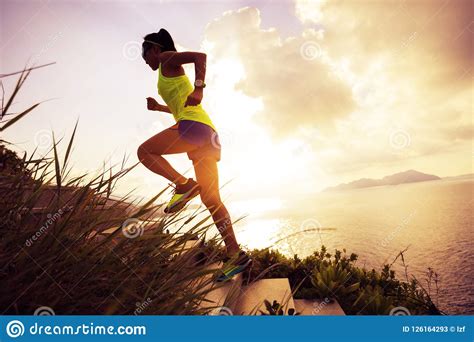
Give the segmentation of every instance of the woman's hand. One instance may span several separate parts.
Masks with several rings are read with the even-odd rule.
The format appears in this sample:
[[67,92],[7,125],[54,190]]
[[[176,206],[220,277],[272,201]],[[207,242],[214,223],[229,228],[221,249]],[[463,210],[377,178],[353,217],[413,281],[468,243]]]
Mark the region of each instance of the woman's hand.
[[196,106],[200,104],[202,100],[203,96],[203,88],[195,88],[193,92],[188,96],[186,101],[184,105],[184,107],[188,106]]
[[171,114],[171,111],[168,106],[162,105],[157,102],[154,98],[150,97],[147,98],[147,108],[150,110],[155,111],[159,111],[169,113]]
[[148,97],[146,98],[147,102],[147,109],[150,110],[155,111],[159,111],[160,109],[160,105],[155,99],[151,97]]

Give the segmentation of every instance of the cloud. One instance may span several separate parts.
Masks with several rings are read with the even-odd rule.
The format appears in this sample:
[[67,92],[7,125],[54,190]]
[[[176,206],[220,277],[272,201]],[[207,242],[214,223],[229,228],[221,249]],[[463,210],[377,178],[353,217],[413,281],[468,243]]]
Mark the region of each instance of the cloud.
[[277,138],[297,134],[300,129],[316,126],[333,127],[334,120],[345,117],[354,109],[355,105],[350,87],[333,73],[329,64],[321,56],[325,54],[320,45],[322,38],[321,32],[310,29],[303,31],[300,36],[282,40],[276,29],[265,30],[260,27],[260,13],[258,9],[248,7],[232,12],[228,12],[208,25],[205,33],[207,42],[213,46],[212,53],[216,58],[234,57],[239,59],[245,69],[245,76],[236,85],[236,90],[241,91],[248,96],[259,98],[263,101],[263,109],[255,115],[257,122],[268,129]]
[[[236,58],[242,67],[241,80],[235,83],[234,90],[248,97],[260,100],[263,105],[252,117],[262,130],[269,132],[274,142],[297,141],[296,146],[304,145],[306,162],[310,163],[314,174],[357,177],[357,172],[362,174],[368,170],[386,170],[391,167],[395,173],[416,160],[427,160],[432,157],[432,166],[447,153],[456,153],[466,148],[472,138],[472,20],[470,16],[472,5],[469,1],[423,1],[415,2],[329,1],[295,1],[295,14],[305,26],[299,35],[283,39],[276,28],[262,29],[259,9],[246,7],[237,11],[229,11],[207,25],[205,37],[212,55],[217,59]],[[400,149],[401,139],[409,139]],[[444,166],[440,161],[439,167],[441,174]]]
[[[320,8],[314,9],[314,13],[320,13],[321,23],[324,27],[324,42],[332,59],[338,59],[348,55],[351,61],[355,72],[362,73],[376,58],[385,58],[390,61],[386,73],[393,76],[417,82],[426,86],[429,92],[433,94],[437,90],[445,93],[455,92],[472,81],[473,39],[474,35],[473,2],[469,0],[434,0],[413,2],[403,1],[328,1]],[[299,0],[294,6],[298,7]]]
[[[405,161],[429,155],[435,156],[457,149],[465,149],[472,139],[472,73],[474,21],[472,17],[473,1],[462,0],[458,1],[440,0],[411,2],[393,1],[336,1],[316,2],[314,9],[306,5],[305,10],[315,14],[307,13],[301,20],[308,23],[307,18],[319,18],[310,22],[316,23],[318,28],[324,27],[322,43],[331,60],[336,62],[348,60],[348,79],[352,84],[358,109],[338,127],[337,133],[314,146],[315,150],[322,152],[326,150],[339,151],[328,155],[323,164],[328,171],[351,172],[356,168],[362,169],[376,165],[397,164],[401,167]],[[412,143],[401,151],[394,151],[388,142],[392,131],[399,129],[408,132]],[[295,10],[298,14],[298,8],[303,1],[295,1]]]
[[317,23],[321,21],[322,17],[322,13],[321,9],[327,2],[327,0],[296,0],[295,3],[295,15],[304,23],[308,22]]

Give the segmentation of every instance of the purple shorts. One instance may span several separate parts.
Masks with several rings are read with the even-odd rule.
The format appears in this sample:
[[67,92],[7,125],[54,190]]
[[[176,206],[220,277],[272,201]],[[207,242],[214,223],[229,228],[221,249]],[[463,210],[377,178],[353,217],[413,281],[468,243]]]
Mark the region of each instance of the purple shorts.
[[214,158],[216,161],[220,161],[221,155],[221,147],[218,134],[209,126],[200,122],[189,120],[182,120],[170,128],[175,129],[177,128],[180,136],[188,142],[196,146],[197,148],[187,153],[189,159],[193,161],[193,162],[206,157]]

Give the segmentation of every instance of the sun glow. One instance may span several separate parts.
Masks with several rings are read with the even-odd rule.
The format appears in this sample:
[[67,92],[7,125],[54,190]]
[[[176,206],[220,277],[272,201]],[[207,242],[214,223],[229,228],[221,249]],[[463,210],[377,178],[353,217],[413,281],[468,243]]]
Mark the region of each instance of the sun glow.
[[236,227],[236,233],[237,237],[242,243],[246,247],[250,249],[257,248],[264,248],[271,247],[270,242],[272,238],[278,235],[282,226],[282,222],[278,219],[272,219],[266,220],[262,219],[260,220],[253,220],[240,226],[239,223]]

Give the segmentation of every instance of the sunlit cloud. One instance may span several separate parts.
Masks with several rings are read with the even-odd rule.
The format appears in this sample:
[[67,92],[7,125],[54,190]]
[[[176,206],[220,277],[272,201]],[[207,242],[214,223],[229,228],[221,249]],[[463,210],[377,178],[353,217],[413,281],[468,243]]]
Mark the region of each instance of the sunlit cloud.
[[[34,55],[38,62],[56,60],[53,79],[45,70],[33,75],[31,89],[25,101],[57,96],[57,100],[39,108],[37,114],[18,126],[14,137],[16,141],[31,141],[43,144],[42,132],[55,130],[59,137],[69,132],[76,118],[80,117],[76,148],[77,168],[93,170],[105,160],[118,164],[126,153],[132,162],[136,162],[136,149],[141,142],[173,123],[171,115],[146,111],[145,96],[156,96],[156,74],[151,72],[137,54],[137,42],[152,29],[157,30],[150,14],[159,12],[163,22],[175,38],[179,51],[200,50],[208,54],[206,82],[203,105],[218,128],[223,148],[220,172],[222,184],[231,181],[224,190],[234,199],[287,197],[320,190],[330,185],[363,177],[379,177],[406,169],[427,166],[420,170],[441,175],[468,173],[472,168],[472,68],[473,52],[472,1],[393,2],[389,1],[294,1],[294,11],[285,14],[299,20],[300,27],[287,30],[288,23],[281,21],[274,27],[264,26],[265,19],[277,15],[265,7],[220,6],[222,11],[197,11],[192,21],[200,21],[201,31],[190,32],[165,21],[181,6],[188,8],[194,4],[126,4],[111,9],[100,3],[92,5],[98,13],[112,13],[108,19],[111,23],[133,21],[126,29],[110,32],[94,26],[94,19],[87,15],[87,7],[73,13],[65,6],[48,5],[56,12],[40,11],[27,28],[39,37],[30,45],[28,32],[16,31],[15,45],[5,42],[8,54],[20,61]],[[141,194],[150,195],[166,186],[166,182],[140,166],[125,184],[124,192],[139,186]],[[185,156],[170,156],[170,161],[181,171],[192,167]],[[16,29],[13,21],[9,19],[3,26],[6,33]],[[22,9],[32,15],[41,7],[30,4]],[[193,65],[186,65],[185,69],[191,80],[194,75]],[[4,58],[8,70],[16,68],[11,58]],[[44,84],[50,85],[46,93]]]

